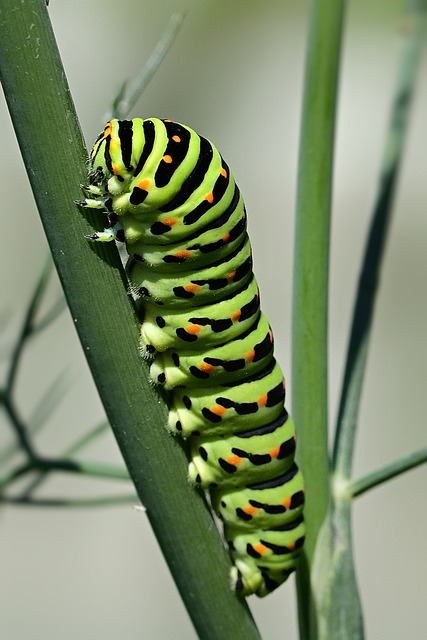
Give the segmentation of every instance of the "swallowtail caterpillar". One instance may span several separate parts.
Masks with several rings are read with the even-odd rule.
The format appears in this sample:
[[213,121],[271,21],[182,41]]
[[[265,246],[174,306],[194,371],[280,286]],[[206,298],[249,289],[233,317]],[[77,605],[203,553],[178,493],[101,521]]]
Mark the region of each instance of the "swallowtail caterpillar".
[[285,391],[282,371],[274,359],[272,329],[261,310],[257,283],[252,270],[251,245],[247,234],[245,205],[232,173],[215,146],[190,128],[168,120],[136,118],[132,120],[110,120],[96,140],[90,154],[90,185],[84,188],[87,196],[80,204],[105,211],[110,227],[89,237],[95,241],[124,241],[129,255],[127,270],[132,289],[140,299],[144,312],[141,333],[142,355],[151,361],[150,377],[170,392],[169,431],[188,439],[191,455],[189,480],[209,491],[212,508],[222,521],[233,565],[231,572],[232,588],[239,594],[265,596],[286,580],[294,568],[304,540],[303,505],[304,501],[303,480],[294,460],[295,444],[294,423],[284,407]]

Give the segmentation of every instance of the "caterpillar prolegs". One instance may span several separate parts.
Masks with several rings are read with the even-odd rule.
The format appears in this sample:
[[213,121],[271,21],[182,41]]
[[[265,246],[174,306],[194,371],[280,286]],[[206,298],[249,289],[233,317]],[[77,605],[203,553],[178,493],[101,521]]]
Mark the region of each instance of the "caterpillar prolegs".
[[141,329],[142,355],[152,360],[150,377],[170,392],[169,430],[188,439],[191,453],[189,480],[210,491],[212,508],[223,522],[225,537],[233,563],[231,575],[233,589],[245,596],[254,593],[262,597],[283,583],[294,569],[304,538],[303,508],[304,498],[302,477],[294,461],[295,443],[294,424],[284,408],[285,390],[282,372],[273,355],[273,336],[267,320],[261,310],[258,288],[252,269],[251,247],[247,233],[244,202],[230,170],[213,144],[186,126],[168,120],[136,118],[132,120],[110,120],[95,142],[90,155],[90,185],[84,188],[88,196],[81,205],[102,209],[108,214],[110,227],[90,237],[97,241],[124,240],[129,256],[127,270],[132,289],[140,298],[144,314]]

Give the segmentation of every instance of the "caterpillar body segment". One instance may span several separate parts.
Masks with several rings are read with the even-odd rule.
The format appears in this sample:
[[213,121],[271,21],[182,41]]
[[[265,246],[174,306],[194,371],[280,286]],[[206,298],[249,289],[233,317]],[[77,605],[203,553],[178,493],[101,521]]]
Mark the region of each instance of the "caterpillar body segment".
[[150,371],[151,379],[163,384],[168,391],[177,386],[205,387],[213,384],[223,384],[234,380],[238,372],[246,377],[257,373],[267,366],[273,350],[273,339],[271,330],[265,315],[261,313],[257,315],[256,321],[251,323],[248,330],[225,345],[207,347],[202,358],[198,349],[176,350],[177,347],[157,354]]

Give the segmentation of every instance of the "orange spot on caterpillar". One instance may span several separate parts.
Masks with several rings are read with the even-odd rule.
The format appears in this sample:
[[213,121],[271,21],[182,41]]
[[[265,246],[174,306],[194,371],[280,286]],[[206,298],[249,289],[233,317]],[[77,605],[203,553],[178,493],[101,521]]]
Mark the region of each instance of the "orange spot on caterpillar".
[[252,349],[250,351],[249,350],[245,356],[245,361],[249,363],[252,362],[255,356],[255,351],[256,350]]
[[165,163],[169,164],[173,161],[171,156],[169,155],[164,155],[162,159]]
[[180,136],[176,135],[175,135],[171,137],[174,142],[181,142],[181,140]]
[[191,324],[184,330],[188,333],[192,335],[196,335],[201,331],[202,327],[201,325],[193,324]]
[[223,235],[222,240],[225,243],[227,243],[230,237],[230,235],[231,234],[227,233]]
[[202,372],[210,373],[215,370],[215,366],[202,361],[199,366],[199,370],[204,371]]
[[120,172],[120,170],[117,164],[113,164],[112,167],[112,168],[114,175],[118,175]]
[[267,400],[269,395],[265,394],[261,396],[257,401],[258,406],[261,407],[266,406]]
[[261,555],[266,555],[268,552],[268,548],[264,545],[262,543],[258,543],[258,544],[253,545],[254,550]]
[[234,321],[238,321],[240,319],[241,315],[241,310],[239,309],[232,313],[231,318]]
[[137,187],[143,190],[148,190],[148,189],[150,185],[150,180],[148,179],[142,179],[137,185]]
[[221,166],[220,175],[226,178],[228,175],[228,174],[225,168]]
[[177,223],[177,219],[175,218],[166,218],[160,221],[162,222],[162,223],[168,226],[173,226]]
[[242,457],[241,459],[238,455],[232,454],[226,458],[226,461],[230,464],[234,466],[239,466],[242,461]]
[[175,257],[182,259],[186,259],[190,257],[191,256],[191,252],[187,250],[182,250],[175,253]]
[[214,201],[214,197],[212,192],[208,193],[205,197],[205,201],[206,199],[210,204]]
[[194,284],[191,283],[183,287],[185,291],[193,293],[196,293],[200,287],[200,285]]
[[269,337],[271,344],[273,341],[273,334],[271,328],[269,331]]
[[227,275],[226,277],[228,281],[229,281],[233,280],[234,276],[235,278],[236,272],[237,271],[233,271],[228,274]]
[[295,548],[295,543],[289,543],[287,546],[290,551],[293,551]]
[[292,497],[288,496],[282,501],[282,505],[287,509],[289,509],[291,505],[291,498]]
[[107,136],[111,135],[112,128],[111,121],[108,121],[104,129],[104,138],[109,137]]
[[210,411],[216,415],[221,416],[226,412],[226,408],[219,405],[214,405],[216,406],[211,407]]
[[280,446],[276,446],[278,447],[275,447],[269,451],[270,456],[274,459],[277,458],[280,452]]
[[248,505],[242,509],[242,511],[249,515],[254,515],[258,510],[257,508],[251,505]]
[[173,121],[169,119],[163,119],[163,122],[169,123]]

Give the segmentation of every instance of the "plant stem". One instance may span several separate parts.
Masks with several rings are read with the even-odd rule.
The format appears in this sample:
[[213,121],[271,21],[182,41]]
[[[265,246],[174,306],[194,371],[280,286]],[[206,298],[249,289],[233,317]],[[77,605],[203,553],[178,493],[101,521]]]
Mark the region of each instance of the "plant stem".
[[59,459],[35,458],[26,463],[9,473],[4,477],[0,479],[0,490],[25,475],[34,471],[44,472],[43,473],[55,471],[85,475],[89,477],[97,477],[106,479],[123,480],[129,480],[130,478],[126,468],[100,463],[85,462],[63,458]]
[[412,453],[382,467],[360,478],[349,485],[348,495],[354,498],[359,496],[371,489],[378,486],[387,481],[407,471],[427,462],[427,448],[424,448]]
[[118,96],[114,99],[111,110],[107,115],[106,120],[113,118],[122,119],[128,116],[130,111],[139,99],[157,70],[172,45],[185,18],[185,12],[173,13],[167,26],[147,61],[142,67],[141,72],[135,77],[125,82]]
[[359,281],[353,317],[337,422],[333,459],[334,483],[340,484],[349,481],[351,474],[355,438],[363,381],[366,368],[368,348],[375,302],[385,244],[391,219],[393,200],[407,132],[410,110],[421,53],[425,38],[426,20],[426,3],[411,3],[408,17],[413,28],[409,31],[401,57],[390,121],[385,143],[377,197],[375,204]]
[[130,495],[112,496],[103,496],[92,498],[77,498],[67,499],[45,498],[30,498],[18,496],[16,497],[4,496],[0,496],[0,502],[2,503],[23,506],[38,507],[47,508],[51,507],[56,508],[62,507],[73,508],[81,508],[108,507],[126,504],[134,504],[138,501],[135,493]]
[[[380,269],[391,213],[391,209],[402,152],[421,44],[421,16],[415,9],[415,28],[404,48],[383,159],[378,197],[375,205],[357,294],[339,411],[333,459],[332,494],[328,545],[331,559],[329,573],[324,581],[324,593],[321,603],[321,631],[322,637],[338,640],[345,636],[350,640],[362,640],[364,636],[362,612],[354,566],[351,526],[352,497],[350,487],[355,436],[363,381],[366,365],[369,340]],[[321,548],[317,560],[325,550]],[[319,580],[320,573],[317,566],[317,576]]]
[[[183,447],[166,433],[167,408],[149,382],[147,366],[142,363],[138,353],[139,325],[126,291],[126,282],[117,250],[112,245],[92,246],[84,238],[92,229],[78,212],[72,201],[81,197],[78,185],[87,181],[86,168],[87,156],[51,27],[44,0],[0,0],[0,69],[4,91],[35,197],[75,324],[109,420],[136,488],[200,638],[208,640],[252,640],[260,637],[245,603],[237,598],[228,588],[229,560],[202,495],[189,486],[187,479],[187,457]],[[101,222],[95,212],[90,218],[90,223]]]
[[308,40],[300,149],[295,246],[293,302],[293,337],[292,408],[298,432],[298,458],[305,478],[307,539],[303,559],[297,575],[299,616],[301,639],[316,639],[316,613],[310,582],[310,575],[318,532],[326,515],[329,499],[329,464],[327,444],[327,313],[330,218],[335,118],[342,24],[344,5],[343,0],[314,0],[311,4],[311,21]]
[[[92,429],[80,438],[60,456],[60,460],[68,459],[89,444],[96,438],[110,428],[109,422],[104,422]],[[32,495],[47,478],[51,469],[45,469],[40,472],[38,476],[32,480],[26,488],[22,492],[20,496],[22,499],[29,500]],[[126,472],[124,468],[122,472]],[[128,473],[126,478],[129,478]]]
[[44,292],[47,285],[47,282],[53,266],[50,255],[46,260],[27,309],[23,325],[14,350],[11,360],[12,362],[7,379],[6,386],[6,393],[10,394],[14,384],[23,347],[25,343],[26,338],[31,334],[35,316],[41,303]]

